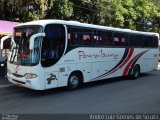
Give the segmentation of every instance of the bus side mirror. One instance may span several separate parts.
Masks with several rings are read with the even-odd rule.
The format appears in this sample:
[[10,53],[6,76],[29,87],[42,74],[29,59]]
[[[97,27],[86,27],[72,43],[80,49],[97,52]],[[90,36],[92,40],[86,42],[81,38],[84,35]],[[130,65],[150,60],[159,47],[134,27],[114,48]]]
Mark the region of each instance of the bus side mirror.
[[34,49],[34,42],[35,38],[40,37],[45,37],[45,33],[39,33],[32,35],[30,39],[29,45],[29,49],[32,50]]
[[4,47],[4,41],[12,37],[10,34],[9,36],[5,36],[1,38],[1,42],[0,47],[1,51]]

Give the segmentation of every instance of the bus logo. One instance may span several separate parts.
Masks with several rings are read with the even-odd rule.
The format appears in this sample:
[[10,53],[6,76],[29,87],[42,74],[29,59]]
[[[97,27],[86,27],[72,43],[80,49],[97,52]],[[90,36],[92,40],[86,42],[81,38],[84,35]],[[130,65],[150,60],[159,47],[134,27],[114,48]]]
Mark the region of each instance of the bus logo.
[[50,76],[51,77],[47,78],[48,85],[49,83],[50,85],[52,80],[57,80],[56,75],[50,74]]

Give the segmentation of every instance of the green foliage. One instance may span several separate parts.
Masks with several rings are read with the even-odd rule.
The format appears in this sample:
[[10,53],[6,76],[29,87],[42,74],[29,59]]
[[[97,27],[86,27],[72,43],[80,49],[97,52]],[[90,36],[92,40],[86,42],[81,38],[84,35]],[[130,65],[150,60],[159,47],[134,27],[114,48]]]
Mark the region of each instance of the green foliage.
[[72,6],[73,4],[68,0],[53,0],[55,1],[51,0],[48,0],[47,3],[46,8],[47,8],[45,12],[46,12],[46,14],[45,18],[48,19],[69,19],[71,16],[73,12],[73,8]]
[[[22,6],[18,7],[12,5],[11,6],[9,1],[13,1],[12,0],[8,0],[8,1],[5,0],[3,5],[4,9],[4,11],[1,16],[0,19],[12,20],[16,21],[23,22],[41,19],[57,19],[70,20],[74,20],[87,23],[118,27],[122,28],[126,28],[143,31],[148,31],[159,32],[160,34],[160,0],[34,0],[30,3],[27,3],[28,0],[22,0],[22,1]],[[19,2],[21,1],[21,0],[13,0]]]
[[158,31],[157,31],[160,27],[155,21],[159,19],[160,13],[155,5],[151,2],[147,0],[113,0],[113,4],[112,4],[115,11],[114,10],[115,14],[113,20],[114,20],[113,25],[114,26],[124,28],[128,28],[143,31],[151,31],[160,32]]

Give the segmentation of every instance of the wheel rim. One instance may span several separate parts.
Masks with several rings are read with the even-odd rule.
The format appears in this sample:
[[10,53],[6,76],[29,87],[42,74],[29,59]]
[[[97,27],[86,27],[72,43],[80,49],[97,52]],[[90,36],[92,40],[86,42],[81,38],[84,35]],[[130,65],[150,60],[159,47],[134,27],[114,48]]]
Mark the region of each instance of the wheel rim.
[[137,79],[138,75],[138,71],[135,71],[135,76]]
[[70,84],[73,86],[77,86],[79,83],[79,78],[76,76],[71,76],[70,80]]
[[134,73],[134,77],[137,78],[139,75],[139,71],[138,67],[135,67]]

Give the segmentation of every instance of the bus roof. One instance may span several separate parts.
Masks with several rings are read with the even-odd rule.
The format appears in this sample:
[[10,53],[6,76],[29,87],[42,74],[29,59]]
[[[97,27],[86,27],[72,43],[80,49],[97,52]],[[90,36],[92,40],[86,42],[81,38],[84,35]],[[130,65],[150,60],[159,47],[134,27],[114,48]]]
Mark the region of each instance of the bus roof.
[[150,35],[154,35],[159,36],[159,35],[158,33],[150,32],[134,31],[136,30],[127,29],[117,28],[104,26],[91,24],[83,23],[81,23],[77,21],[69,21],[61,20],[51,19],[47,19],[45,20],[41,20],[28,22],[17,25],[17,26],[30,25],[37,25],[46,26],[48,24],[54,24],[54,23],[58,24],[73,25],[73,26],[86,27],[100,29],[102,29],[116,31],[127,32],[141,34],[145,34],[146,36],[146,34]]

